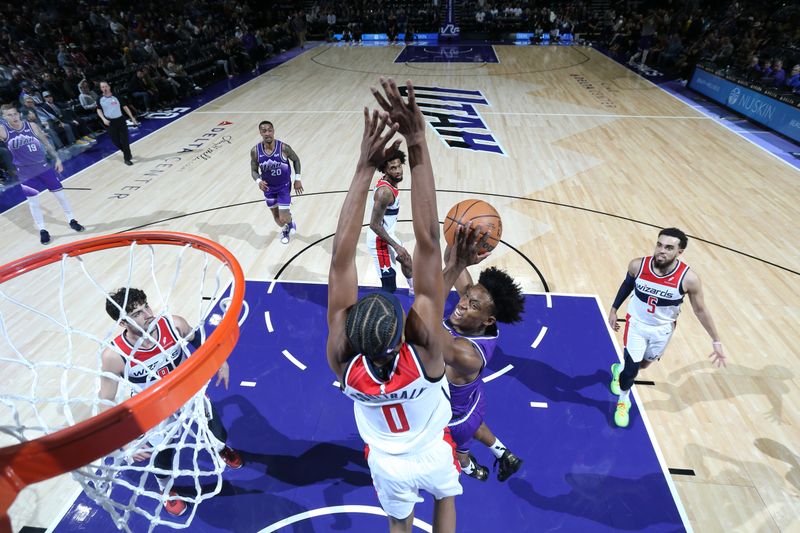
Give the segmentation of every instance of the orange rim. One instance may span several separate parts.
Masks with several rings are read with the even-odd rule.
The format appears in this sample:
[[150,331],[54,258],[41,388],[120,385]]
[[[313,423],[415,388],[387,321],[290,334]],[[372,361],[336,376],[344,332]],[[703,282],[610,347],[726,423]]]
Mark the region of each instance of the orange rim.
[[85,239],[33,254],[0,267],[0,284],[30,271],[61,260],[64,255],[74,257],[101,250],[128,246],[132,244],[189,245],[212,255],[228,266],[234,277],[234,292],[228,309],[219,325],[194,354],[169,375],[126,401],[83,422],[49,435],[0,449],[0,531],[7,522],[6,512],[18,493],[29,485],[81,467],[127,444],[159,423],[188,401],[203,385],[209,381],[230,354],[239,337],[238,318],[240,314],[244,295],[244,276],[238,261],[226,248],[212,241],[195,235],[173,232],[129,232],[119,234]]

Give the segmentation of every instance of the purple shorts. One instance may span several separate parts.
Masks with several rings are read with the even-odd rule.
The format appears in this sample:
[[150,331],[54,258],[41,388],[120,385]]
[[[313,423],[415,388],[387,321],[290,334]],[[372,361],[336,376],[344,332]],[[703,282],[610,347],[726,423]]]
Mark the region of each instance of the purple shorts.
[[[53,167],[48,167],[37,175],[32,176],[21,169],[19,174],[22,190],[26,197],[33,197],[46,190],[54,191],[58,191],[63,188]],[[27,173],[31,177],[25,177]]]
[[269,208],[289,208],[291,204],[291,185],[288,184],[280,187],[270,187],[268,191],[264,193],[266,203]]
[[454,415],[448,426],[451,430],[451,434],[456,446],[456,451],[463,453],[469,452],[469,445],[475,433],[482,423],[485,415],[485,397],[482,390],[481,394],[476,403],[461,416]]

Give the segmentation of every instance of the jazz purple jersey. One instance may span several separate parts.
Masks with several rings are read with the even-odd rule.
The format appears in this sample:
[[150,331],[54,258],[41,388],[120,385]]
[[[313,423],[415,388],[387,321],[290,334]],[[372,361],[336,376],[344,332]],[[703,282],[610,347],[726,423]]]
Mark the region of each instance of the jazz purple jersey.
[[273,150],[270,154],[266,152],[262,143],[256,144],[257,160],[260,177],[269,187],[272,191],[282,188],[291,186],[291,169],[288,160],[283,152],[283,142],[275,139],[275,146]]
[[475,336],[464,335],[457,332],[448,320],[444,320],[443,325],[453,337],[460,337],[469,341],[484,360],[478,377],[470,383],[461,385],[450,384],[451,398],[451,405],[453,413],[452,423],[467,416],[474,411],[483,394],[483,383],[482,379],[483,371],[493,356],[499,334],[497,327],[483,335]]
[[4,120],[2,124],[6,129],[8,136],[6,144],[13,157],[13,161],[21,181],[39,176],[50,168],[47,161],[45,147],[35,134],[29,122],[22,120],[22,128],[17,130],[12,127]]

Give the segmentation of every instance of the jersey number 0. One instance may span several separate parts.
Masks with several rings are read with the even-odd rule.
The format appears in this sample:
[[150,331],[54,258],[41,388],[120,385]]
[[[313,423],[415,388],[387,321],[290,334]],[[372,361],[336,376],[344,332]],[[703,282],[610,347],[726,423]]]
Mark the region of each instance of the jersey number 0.
[[406,415],[402,404],[398,403],[394,404],[390,404],[382,406],[382,410],[388,424],[389,429],[393,433],[400,433],[408,431],[410,429]]

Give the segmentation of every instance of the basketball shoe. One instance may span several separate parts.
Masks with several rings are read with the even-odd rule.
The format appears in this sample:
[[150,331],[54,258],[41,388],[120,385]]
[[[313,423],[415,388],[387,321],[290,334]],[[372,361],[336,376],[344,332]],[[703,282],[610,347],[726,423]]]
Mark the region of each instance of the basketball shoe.
[[629,412],[631,405],[630,399],[626,399],[628,400],[618,402],[617,405],[614,417],[615,424],[619,427],[624,428],[629,425]]
[[622,365],[619,363],[615,363],[611,365],[612,379],[610,383],[610,390],[613,394],[618,396],[621,392],[619,381],[619,377],[622,370]]
[[173,490],[169,491],[168,499],[164,503],[164,508],[166,512],[174,516],[180,516],[186,512],[187,508],[187,504],[182,500],[176,499],[177,493]]
[[476,479],[480,481],[487,481],[489,476],[489,472],[488,468],[482,465],[478,464],[474,456],[470,453],[468,456],[471,463],[473,467],[473,471],[471,473],[467,473],[467,475]]
[[281,243],[284,244],[288,244],[290,239],[290,233],[291,229],[289,224],[286,224],[281,231]]
[[289,232],[290,236],[294,236],[296,233],[297,227],[295,222],[293,220],[290,224],[290,227]]
[[76,219],[71,219],[69,222],[70,229],[71,228],[77,232],[83,232],[86,228],[80,224]]
[[47,244],[50,242],[51,238],[49,232],[46,230],[42,229],[41,231],[40,229],[40,240],[41,244]]
[[499,466],[499,471],[497,475],[497,479],[502,482],[509,478],[512,475],[519,470],[523,461],[507,449],[506,449],[501,456],[495,460],[495,467]]
[[229,468],[234,469],[238,469],[242,467],[243,461],[238,452],[227,446],[225,446],[219,453],[220,456]]

